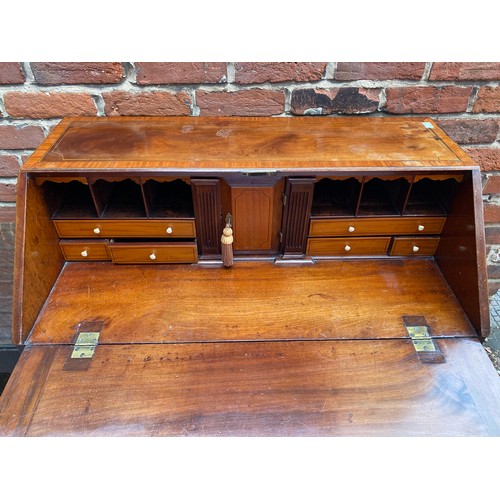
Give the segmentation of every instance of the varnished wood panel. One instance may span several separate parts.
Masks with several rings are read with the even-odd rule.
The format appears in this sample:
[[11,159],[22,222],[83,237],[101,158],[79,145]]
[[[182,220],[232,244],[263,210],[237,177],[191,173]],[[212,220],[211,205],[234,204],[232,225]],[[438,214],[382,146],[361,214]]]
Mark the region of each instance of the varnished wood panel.
[[440,234],[446,219],[445,217],[392,217],[370,218],[366,218],[319,219],[311,219],[309,231],[309,236],[346,236],[369,235],[394,235],[417,234]]
[[271,251],[273,248],[273,223],[274,201],[274,187],[247,186],[243,187],[232,187],[231,191],[234,240],[233,246],[234,250],[249,251]]
[[403,256],[434,255],[436,249],[440,239],[437,237],[395,237],[390,254],[394,256]]
[[[366,167],[445,166],[475,165],[473,161],[441,131],[430,118],[386,117],[382,118],[348,117],[325,118],[311,117],[282,117],[264,118],[242,117],[133,117],[91,118],[84,117],[62,121],[55,134],[51,134],[22,169],[32,171],[71,170],[92,172],[101,169],[112,171],[155,168],[166,171],[182,169],[192,171],[207,170],[290,168],[309,169]],[[423,120],[434,125],[433,131],[425,127]]]
[[306,255],[313,256],[330,256],[371,255],[375,256],[380,255],[386,255],[391,239],[390,237],[354,237],[350,238],[309,238],[307,244]]
[[286,194],[286,204],[284,208],[282,231],[283,236],[282,249],[284,256],[299,256],[304,254],[307,241],[308,228],[313,196],[315,178],[290,178],[287,182],[285,196]]
[[435,256],[437,262],[441,270],[469,317],[478,334],[484,337],[488,336],[490,332],[490,323],[488,301],[485,242],[482,200],[481,175],[477,168],[471,174],[467,175],[459,186],[457,195],[447,218]]
[[[180,219],[162,220],[80,220],[77,219],[73,220],[54,220],[54,224],[60,237],[63,238],[91,238],[136,237],[192,238],[196,236],[195,224],[194,220],[184,220]],[[170,227],[171,231],[167,231]],[[98,232],[94,231],[98,228]]]
[[104,321],[100,342],[109,343],[217,341],[221,340],[328,339],[391,338],[408,336],[402,316],[424,316],[436,336],[460,336],[475,335],[470,324],[432,259],[351,259],[335,261],[322,261],[312,265],[277,266],[267,262],[236,262],[233,268],[175,265],[132,265],[120,266],[104,262],[68,263],[48,300],[30,339],[30,343],[71,343],[81,321]]
[[12,336],[13,343],[23,343],[32,327],[64,264],[64,258],[58,244],[59,240],[58,236],[50,218],[52,211],[50,193],[45,194],[35,183],[33,179],[24,174],[20,174],[18,180],[17,216],[16,223],[16,245],[14,278]]
[[438,343],[447,362],[438,364],[423,364],[408,340],[363,341],[220,343],[211,344],[99,346],[86,370],[68,369],[67,362],[72,346],[33,346],[26,349],[0,402],[0,432],[5,435],[52,436],[486,436],[500,436],[500,381],[479,342],[469,339],[439,339]]
[[223,225],[223,217],[221,204],[220,183],[220,179],[192,179],[192,185],[193,197],[199,249],[202,256],[221,256],[221,240]]

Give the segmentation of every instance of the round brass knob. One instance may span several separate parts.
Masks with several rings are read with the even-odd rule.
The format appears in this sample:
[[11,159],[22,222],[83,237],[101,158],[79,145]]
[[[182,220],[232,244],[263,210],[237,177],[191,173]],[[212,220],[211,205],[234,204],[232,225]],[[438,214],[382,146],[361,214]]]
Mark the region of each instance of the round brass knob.
[[152,260],[156,260],[157,257],[156,256],[154,252],[151,254],[150,254],[149,258]]
[[167,235],[168,234],[172,234],[173,232],[173,228],[170,226],[168,226],[166,230]]
[[101,231],[99,227],[97,227],[93,229],[93,232],[96,234],[100,234]]
[[348,245],[347,244],[344,248],[346,252],[347,250],[347,252],[351,250],[351,247]]
[[355,231],[355,227],[351,226],[349,226],[348,229],[348,231],[352,233],[353,232]]
[[420,250],[418,246],[414,245],[412,249],[414,253],[415,251],[415,253],[418,252]]
[[422,231],[426,228],[425,227],[424,225],[418,225],[418,231]]
[[88,253],[86,249],[82,251],[81,254],[82,257],[87,257],[88,255]]

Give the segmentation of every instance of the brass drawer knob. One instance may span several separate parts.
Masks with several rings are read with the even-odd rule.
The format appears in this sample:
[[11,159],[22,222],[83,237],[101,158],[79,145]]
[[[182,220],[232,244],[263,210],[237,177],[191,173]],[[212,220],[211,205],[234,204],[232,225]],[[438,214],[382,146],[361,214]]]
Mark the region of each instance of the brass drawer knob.
[[94,233],[96,234],[100,234],[101,231],[99,227],[95,227],[93,230]]
[[168,226],[166,230],[167,235],[168,234],[172,234],[173,232],[173,228],[170,226]]
[[156,260],[156,258],[157,258],[155,253],[154,252],[150,254],[149,257],[151,260]]
[[344,248],[346,252],[350,251],[351,249],[352,248],[348,245],[347,244]]
[[412,251],[416,253],[417,252],[421,249],[417,246],[415,244],[412,249]]
[[424,225],[418,225],[418,231],[422,231],[426,228],[425,227]]
[[82,251],[81,254],[82,257],[87,257],[88,255],[87,249],[86,249]]
[[351,226],[348,227],[348,232],[352,232],[351,233],[355,231],[355,227]]

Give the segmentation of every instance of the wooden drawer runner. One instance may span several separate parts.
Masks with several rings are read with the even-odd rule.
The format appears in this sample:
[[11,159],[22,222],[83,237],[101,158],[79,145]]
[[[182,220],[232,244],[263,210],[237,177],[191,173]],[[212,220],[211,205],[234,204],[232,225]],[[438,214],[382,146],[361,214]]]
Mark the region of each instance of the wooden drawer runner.
[[440,238],[436,237],[418,238],[396,237],[390,253],[390,255],[399,256],[422,255],[434,255],[436,249],[439,242]]
[[61,240],[59,244],[64,256],[66,260],[70,261],[83,260],[81,261],[90,260],[100,260],[98,261],[111,260],[107,250],[107,243],[104,241],[82,240]]
[[379,235],[410,234],[440,234],[446,219],[445,217],[388,217],[384,218],[360,218],[338,219],[311,219],[309,231],[309,237],[322,236],[341,236],[348,235],[352,236],[363,235]]
[[114,263],[120,263],[124,264],[131,263],[146,263],[150,264],[167,263],[192,263],[197,261],[197,247],[195,242],[170,242],[168,243],[156,242],[154,243],[110,243],[108,247],[111,258]]
[[129,237],[152,237],[156,238],[160,237],[173,238],[193,238],[196,236],[194,220],[189,219],[183,220],[174,219],[170,220],[166,219],[160,220],[101,220],[54,220],[55,226],[60,237],[65,238],[96,238]]
[[309,238],[306,251],[306,255],[317,256],[338,256],[361,255],[386,255],[391,238],[389,237],[375,237],[371,238]]

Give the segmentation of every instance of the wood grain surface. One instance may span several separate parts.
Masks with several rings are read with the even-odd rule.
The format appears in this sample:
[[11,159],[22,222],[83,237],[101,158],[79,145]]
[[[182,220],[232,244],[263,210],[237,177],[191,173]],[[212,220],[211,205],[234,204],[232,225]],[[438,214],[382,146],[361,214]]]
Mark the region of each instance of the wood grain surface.
[[[386,167],[473,166],[474,162],[439,129],[431,119],[422,117],[411,118],[387,117],[382,118],[350,117],[322,118],[312,117],[276,118],[230,117],[131,117],[101,118],[91,117],[63,119],[60,124],[22,168],[26,171],[60,171],[69,170],[90,172],[101,169],[111,171],[156,168],[161,170],[208,169],[224,170],[247,168],[332,168],[346,169],[353,166]],[[426,128],[422,121],[432,124],[432,129]]]
[[469,339],[439,339],[438,343],[447,362],[439,364],[425,364],[420,361],[410,341],[404,340],[366,341],[330,341],[230,343],[169,345],[136,345],[98,346],[91,363],[81,370],[68,368],[71,346],[33,346],[26,349],[0,401],[0,432],[5,435],[52,436],[473,436],[500,435],[500,380],[479,342]]
[[354,259],[347,260],[318,262],[314,265],[295,265],[279,266],[265,262],[237,262],[231,269],[193,265],[135,265],[119,266],[104,262],[67,263],[42,312],[30,338],[30,343],[72,343],[81,321],[104,321],[100,343],[177,342],[196,342],[228,340],[399,338],[408,336],[402,320],[403,316],[424,316],[435,336],[470,336],[476,334],[432,259]]

